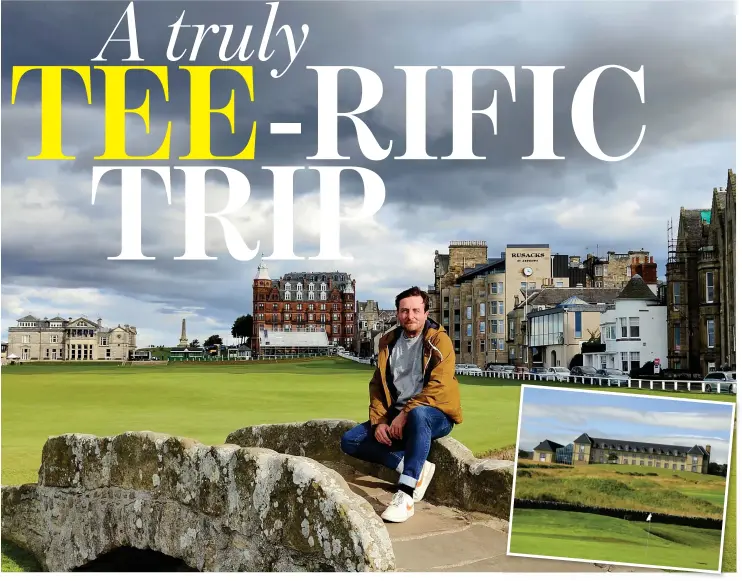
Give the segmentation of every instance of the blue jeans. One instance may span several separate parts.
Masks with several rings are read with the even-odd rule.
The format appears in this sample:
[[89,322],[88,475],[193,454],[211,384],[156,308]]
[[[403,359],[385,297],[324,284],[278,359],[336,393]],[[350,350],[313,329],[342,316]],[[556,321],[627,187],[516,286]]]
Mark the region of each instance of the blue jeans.
[[[454,427],[454,422],[438,408],[422,405],[414,408],[408,413],[401,440],[392,438],[392,447],[377,441],[374,435],[374,428],[368,421],[358,425],[345,433],[341,440],[341,448],[344,453],[359,459],[383,465],[395,471],[404,459],[404,465],[399,482],[414,488],[429,454],[432,441],[448,435]],[[389,424],[399,412],[390,409]]]

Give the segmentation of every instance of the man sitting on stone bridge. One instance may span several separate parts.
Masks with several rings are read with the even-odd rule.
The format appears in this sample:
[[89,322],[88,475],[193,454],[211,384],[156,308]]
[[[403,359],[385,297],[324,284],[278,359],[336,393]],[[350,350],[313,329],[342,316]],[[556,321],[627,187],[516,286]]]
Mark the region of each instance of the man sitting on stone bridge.
[[381,516],[388,522],[403,522],[414,515],[414,502],[422,499],[435,471],[435,465],[427,461],[432,441],[448,435],[456,424],[463,422],[458,382],[455,376],[455,354],[451,340],[443,328],[429,317],[429,296],[416,286],[399,293],[395,300],[397,311],[398,326],[385,333],[380,340],[377,366],[369,385],[370,397],[369,420],[344,433],[341,442],[342,450],[353,457],[384,465],[400,474],[396,492],[390,504]]

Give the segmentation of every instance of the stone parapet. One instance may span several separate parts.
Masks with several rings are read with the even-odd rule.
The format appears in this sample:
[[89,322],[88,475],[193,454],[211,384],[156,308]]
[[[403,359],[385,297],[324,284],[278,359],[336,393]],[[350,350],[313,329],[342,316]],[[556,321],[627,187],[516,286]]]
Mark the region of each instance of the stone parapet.
[[[434,441],[428,460],[436,464],[436,473],[424,497],[430,502],[470,511],[477,511],[509,520],[513,475],[513,461],[477,459],[468,448],[450,436]],[[329,466],[336,464],[347,464],[362,472],[390,482],[396,482],[399,475],[385,467],[355,459],[343,453],[340,447],[341,435],[358,424],[348,420],[314,420],[302,423],[272,424],[246,427],[231,433],[225,443],[248,447],[258,447],[269,448],[281,453],[308,457]]]

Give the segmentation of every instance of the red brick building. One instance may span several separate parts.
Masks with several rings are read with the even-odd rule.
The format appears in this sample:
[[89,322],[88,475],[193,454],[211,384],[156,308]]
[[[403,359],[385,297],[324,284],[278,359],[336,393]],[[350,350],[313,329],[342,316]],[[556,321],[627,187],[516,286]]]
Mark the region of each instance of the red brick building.
[[309,332],[325,330],[330,343],[350,349],[354,337],[356,320],[355,305],[355,282],[348,273],[340,272],[290,272],[277,279],[271,279],[265,263],[261,261],[253,285],[253,350],[259,349],[258,338],[262,330],[289,332]]

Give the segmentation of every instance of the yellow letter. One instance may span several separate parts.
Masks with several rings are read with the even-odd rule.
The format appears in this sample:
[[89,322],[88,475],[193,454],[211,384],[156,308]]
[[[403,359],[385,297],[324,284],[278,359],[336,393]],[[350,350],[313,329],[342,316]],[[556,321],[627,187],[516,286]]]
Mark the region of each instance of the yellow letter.
[[171,122],[168,123],[165,137],[159,149],[153,154],[146,156],[129,156],[126,152],[126,113],[138,114],[144,121],[146,133],[150,134],[149,104],[150,90],[146,89],[144,101],[137,109],[126,109],[126,73],[130,70],[146,70],[152,72],[158,79],[163,89],[165,100],[168,100],[167,66],[100,66],[95,68],[103,71],[105,75],[105,148],[103,154],[93,159],[100,160],[115,160],[137,159],[141,160],[162,159],[169,159],[170,147]]
[[250,92],[250,99],[254,102],[253,87],[253,66],[183,66],[179,68],[189,71],[190,77],[190,106],[191,110],[190,121],[190,149],[189,154],[179,158],[190,160],[243,159],[254,159],[256,122],[253,122],[251,137],[245,148],[239,154],[232,156],[215,156],[211,155],[210,142],[211,133],[210,122],[212,113],[220,113],[229,119],[232,134],[234,131],[234,90],[231,91],[230,99],[227,105],[221,109],[212,109],[210,99],[210,76],[212,71],[219,69],[232,70],[240,74],[246,83]]
[[12,74],[12,87],[11,104],[15,104],[17,87],[20,80],[26,72],[39,69],[41,73],[41,149],[39,155],[27,157],[30,160],[74,160],[75,156],[65,156],[62,151],[62,70],[69,70],[78,74],[82,79],[85,86],[88,105],[92,102],[90,79],[90,68],[86,66],[14,66]]

